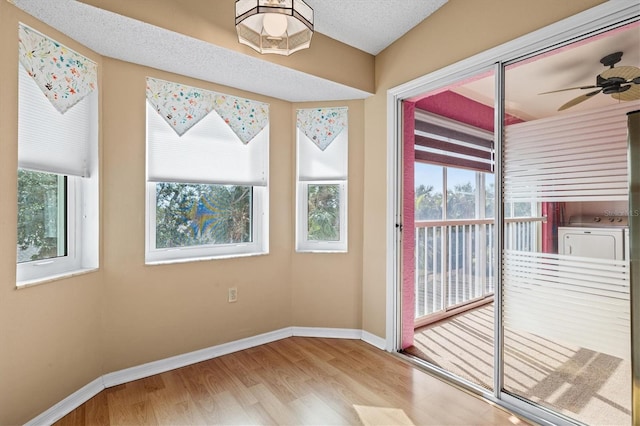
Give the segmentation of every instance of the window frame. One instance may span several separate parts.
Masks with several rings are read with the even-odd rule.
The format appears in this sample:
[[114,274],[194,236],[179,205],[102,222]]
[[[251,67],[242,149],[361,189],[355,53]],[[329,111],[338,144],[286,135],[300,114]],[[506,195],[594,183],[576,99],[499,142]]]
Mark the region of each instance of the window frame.
[[[16,253],[16,289],[53,281],[98,270],[99,266],[99,256],[100,234],[99,215],[100,211],[99,198],[99,92],[97,88],[78,102],[87,103],[85,112],[87,122],[84,142],[86,150],[81,176],[58,170],[54,164],[36,164],[35,167],[21,166],[20,147],[22,139],[21,134],[22,118],[19,110],[25,107],[21,102],[33,102],[27,92],[23,93],[18,87],[18,164],[16,168],[16,177],[19,169],[35,171],[65,176],[67,184],[66,192],[67,200],[65,207],[66,217],[66,256],[18,263]],[[22,65],[18,64],[18,83],[26,74]],[[16,216],[16,228],[18,221]],[[16,207],[18,201],[16,196]]]
[[[423,222],[443,222],[460,220],[461,221],[469,221],[485,219],[495,219],[486,215],[486,204],[487,200],[486,195],[486,176],[494,176],[493,173],[485,171],[461,168],[453,166],[447,166],[435,163],[420,161],[419,163],[441,168],[442,178],[442,186],[439,191],[442,193],[441,210],[441,217],[437,219],[416,219],[416,221]],[[448,213],[448,174],[450,169],[468,170],[474,173],[474,182],[471,182],[475,185],[474,200],[474,208],[475,212],[473,218],[457,219],[451,219],[447,217]],[[434,190],[438,189],[434,187]]]
[[83,269],[81,252],[82,248],[81,236],[82,232],[82,191],[78,180],[83,178],[67,175],[63,175],[66,179],[66,218],[66,255],[45,259],[17,263],[16,278],[18,288],[19,287],[70,275]]
[[171,263],[198,261],[260,255],[268,254],[267,216],[268,207],[268,186],[251,186],[252,190],[252,215],[251,232],[252,242],[179,247],[161,248],[156,248],[156,182],[146,182],[146,224],[145,247],[145,263],[149,265]]
[[[348,181],[346,180],[333,180],[329,181],[321,180],[298,181],[297,195],[296,236],[296,251],[301,252],[324,252],[343,253],[348,251],[348,243],[347,241],[348,229],[347,223],[348,219],[347,208],[348,210]],[[334,241],[322,240],[308,240],[309,215],[308,206],[308,189],[309,185],[339,185],[339,218],[340,222],[339,233],[339,239]]]
[[[348,253],[348,218],[349,145],[348,106],[338,106],[336,107],[310,108],[296,110],[296,115],[295,166],[296,170],[295,179],[296,198],[295,203],[295,252],[328,253]],[[309,213],[308,208],[309,198],[308,185],[339,185],[339,240],[310,240],[308,236],[309,222]],[[315,126],[333,116],[339,126],[335,129],[325,123],[326,128],[322,130]],[[307,132],[321,135],[319,139],[315,141],[309,138]],[[329,129],[332,131],[331,137],[324,139],[322,135]]]

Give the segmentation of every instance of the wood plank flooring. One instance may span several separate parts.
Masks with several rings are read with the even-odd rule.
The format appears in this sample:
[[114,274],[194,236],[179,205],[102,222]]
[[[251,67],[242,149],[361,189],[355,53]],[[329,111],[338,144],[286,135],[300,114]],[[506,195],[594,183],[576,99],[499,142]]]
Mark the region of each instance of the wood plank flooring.
[[216,424],[327,425],[501,425],[526,424],[522,420],[476,397],[451,386],[394,356],[358,340],[292,337],[104,390],[55,424],[60,426],[81,425],[208,425]]

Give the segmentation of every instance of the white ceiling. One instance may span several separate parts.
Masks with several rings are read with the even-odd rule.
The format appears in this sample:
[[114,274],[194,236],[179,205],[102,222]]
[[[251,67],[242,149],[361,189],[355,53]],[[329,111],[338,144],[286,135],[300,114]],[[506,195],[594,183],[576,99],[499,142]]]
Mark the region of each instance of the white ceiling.
[[[122,60],[294,102],[333,100],[364,99],[372,94],[367,92],[301,72],[158,27],[73,0],[9,0],[19,8],[100,54],[105,56]],[[315,31],[372,54],[378,53],[442,6],[448,0],[308,0],[309,5],[315,10]]]
[[[357,99],[368,98],[371,93],[324,79],[218,46],[73,0],[10,0],[21,9],[102,55],[293,102]],[[596,75],[605,69],[598,61],[605,55],[619,51],[625,52],[619,65],[640,66],[640,25],[635,26],[624,31],[616,31],[565,47],[513,67],[507,72],[507,111],[526,120],[541,118],[556,114],[559,106],[585,92],[579,90],[543,95],[538,93],[570,87],[595,84]],[[316,31],[357,48],[375,55],[446,4],[447,0],[306,0],[314,10]],[[454,90],[463,95],[492,106],[494,93],[492,77],[462,84],[456,82]],[[607,95],[599,94],[568,110],[572,112],[601,106],[616,101]]]
[[315,27],[316,31],[334,39],[374,55],[378,54],[392,43],[444,5],[449,0],[304,0],[308,5],[314,9]]
[[[592,86],[596,84],[596,76],[606,69],[600,62],[603,57],[615,52],[623,52],[622,60],[613,67],[626,66],[640,67],[640,21],[551,51],[512,65],[505,71],[505,105],[507,112],[527,121],[559,114],[567,114],[600,107],[619,102],[608,95],[600,93],[573,107],[561,112],[557,111],[559,107],[569,101],[595,89],[578,89],[546,94],[540,93],[575,87]],[[494,92],[493,75],[488,77],[462,84],[457,84],[451,90],[484,104],[493,106]],[[633,91],[640,91],[636,84]]]

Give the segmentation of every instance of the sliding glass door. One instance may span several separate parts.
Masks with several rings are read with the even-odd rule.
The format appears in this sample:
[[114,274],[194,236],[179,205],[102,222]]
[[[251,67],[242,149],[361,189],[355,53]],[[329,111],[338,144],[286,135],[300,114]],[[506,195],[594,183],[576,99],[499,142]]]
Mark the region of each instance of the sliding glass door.
[[[398,199],[398,188],[404,188],[403,216],[397,204],[389,227],[405,226],[395,233],[403,245],[401,285],[395,282],[397,304],[389,303],[390,323],[399,321],[402,337],[415,336],[414,348],[442,377],[544,424],[640,425],[640,330],[637,326],[640,308],[640,92],[640,10],[636,5],[608,2],[579,18],[558,25],[439,71],[420,80],[390,91],[390,118],[399,125],[401,108],[439,94],[438,111],[424,109],[468,125],[478,116],[456,105],[472,102],[490,109],[495,124],[491,127],[495,173],[443,159],[444,152],[434,142],[411,140],[410,151],[404,142],[424,129],[398,131],[392,142],[405,150],[403,160],[394,164],[406,173],[402,182],[390,190],[390,199]],[[463,317],[465,310],[484,298],[492,312],[487,316]],[[482,379],[474,369],[484,355]],[[455,362],[448,362],[438,354],[455,354]],[[494,333],[481,336],[479,330],[487,325]],[[404,339],[400,348],[412,353]],[[477,344],[479,336],[490,348]],[[466,140],[464,149],[475,147]]]
[[[630,76],[640,75],[638,59],[640,28],[634,24],[509,65],[504,70],[504,127],[502,145],[502,187],[504,208],[501,293],[502,371],[502,392],[574,421],[590,424],[631,425],[631,387],[629,221],[629,197],[627,113],[640,107],[640,87],[623,88]],[[529,234],[536,236],[525,244],[517,242],[507,215],[517,205],[530,208]],[[520,115],[521,122],[509,123],[510,109],[517,102],[523,108],[530,104],[527,115]],[[562,71],[570,69],[577,61],[593,63],[585,77]],[[527,78],[535,94],[530,99],[522,98],[522,80],[532,75],[545,75],[545,79]],[[616,53],[615,47],[628,45],[636,40],[635,48]]]

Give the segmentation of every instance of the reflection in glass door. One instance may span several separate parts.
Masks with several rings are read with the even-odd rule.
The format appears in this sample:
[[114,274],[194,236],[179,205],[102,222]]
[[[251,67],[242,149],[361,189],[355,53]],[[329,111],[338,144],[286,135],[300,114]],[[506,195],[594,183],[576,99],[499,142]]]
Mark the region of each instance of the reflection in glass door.
[[[503,390],[568,418],[589,424],[631,424],[630,301],[628,234],[627,112],[638,108],[640,101],[601,94],[585,96],[579,88],[594,82],[578,80],[570,84],[551,79],[549,85],[534,88],[538,93],[551,92],[545,100],[554,104],[553,113],[529,116],[523,123],[505,124],[503,140],[503,186],[505,215],[516,206],[529,205],[536,238],[528,244],[514,244],[508,218],[504,224],[502,263]],[[569,69],[577,59],[595,62],[594,78],[605,70],[599,62],[616,38],[624,37],[624,32],[616,31],[589,42],[547,53],[524,64],[517,63],[505,68],[505,106],[511,105],[526,72],[550,74],[563,67]],[[578,85],[578,93],[554,90]],[[640,37],[638,26],[630,29],[636,38]],[[615,72],[609,67],[605,76],[613,77]]]

